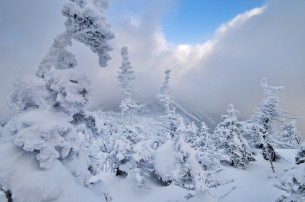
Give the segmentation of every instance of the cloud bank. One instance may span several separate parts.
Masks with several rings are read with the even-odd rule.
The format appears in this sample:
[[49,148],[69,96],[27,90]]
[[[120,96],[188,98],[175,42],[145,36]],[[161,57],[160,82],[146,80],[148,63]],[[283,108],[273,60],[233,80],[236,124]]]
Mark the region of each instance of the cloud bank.
[[[288,109],[291,115],[305,117],[305,80],[305,29],[304,25],[305,17],[305,2],[297,0],[272,0],[262,8],[256,8],[238,15],[218,28],[211,39],[197,44],[172,44],[165,38],[160,25],[160,20],[162,13],[175,6],[175,0],[168,4],[160,4],[161,0],[155,1],[148,6],[142,5],[139,13],[125,9],[140,1],[134,0],[124,1],[124,6],[112,7],[119,5],[118,0],[114,0],[110,5],[110,14],[108,19],[116,36],[112,43],[114,48],[112,55],[113,59],[109,64],[109,68],[99,69],[97,62],[97,58],[85,47],[77,43],[72,49],[78,58],[79,70],[87,74],[92,81],[94,99],[91,108],[98,108],[108,104],[118,102],[120,94],[116,77],[116,73],[121,60],[119,53],[120,47],[126,44],[129,48],[131,62],[136,72],[136,78],[135,85],[138,90],[137,95],[138,99],[150,99],[155,97],[163,78],[163,71],[169,68],[173,69],[172,83],[175,99],[192,106],[204,113],[219,116],[225,112],[228,104],[233,103],[241,112],[241,118],[248,118],[258,105],[262,96],[260,81],[262,77],[268,77],[271,85],[282,85],[286,88],[282,93],[283,108]],[[1,39],[0,44],[1,75],[2,85],[0,93],[1,97],[5,97],[12,82],[19,76],[26,72],[33,73],[52,42],[54,36],[62,31],[64,19],[60,15],[61,0],[48,1],[47,6],[39,0],[17,1],[11,2],[0,2],[0,8],[1,14],[0,25],[6,27],[0,34]],[[9,112],[3,100],[0,109],[2,113]],[[300,128],[305,131],[305,119],[299,121]],[[12,12],[11,6],[16,2],[16,8],[23,8]],[[4,16],[10,22],[3,21]]]

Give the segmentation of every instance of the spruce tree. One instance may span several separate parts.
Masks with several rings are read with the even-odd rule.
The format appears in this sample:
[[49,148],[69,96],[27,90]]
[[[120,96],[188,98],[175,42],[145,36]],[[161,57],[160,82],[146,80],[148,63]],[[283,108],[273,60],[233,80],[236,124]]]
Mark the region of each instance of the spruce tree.
[[305,201],[305,177],[304,173],[305,169],[305,143],[301,144],[298,150],[296,158],[296,166],[286,171],[286,172],[280,179],[280,184],[275,186],[282,190],[286,192],[286,193],[277,199],[276,202],[301,202]]
[[137,104],[136,100],[134,100],[131,96],[131,95],[135,90],[132,84],[132,82],[135,78],[134,71],[129,60],[128,55],[128,48],[125,46],[121,48],[122,63],[119,69],[117,79],[118,77],[120,87],[121,87],[123,95],[120,106],[121,110],[121,113],[124,115],[130,114],[134,114],[141,106]]
[[285,117],[286,111],[281,110],[280,108],[279,91],[283,89],[283,87],[277,87],[268,85],[267,79],[263,78],[261,83],[264,91],[264,98],[260,104],[258,110],[254,116],[252,117],[250,129],[250,134],[253,138],[255,146],[262,149],[262,154],[265,159],[270,161],[271,166],[274,172],[273,162],[280,157],[276,154],[275,150],[276,142],[273,140],[277,140],[279,136],[278,136],[275,125],[275,121],[279,121],[282,122],[284,117]]
[[[87,200],[92,201],[99,201],[104,199],[98,197],[89,190],[90,168],[92,164],[89,153],[82,143],[83,137],[74,124],[75,115],[86,113],[90,103],[90,83],[87,78],[76,71],[77,62],[74,55],[67,50],[67,46],[72,46],[72,39],[89,46],[91,50],[99,56],[99,66],[105,66],[110,57],[108,53],[111,49],[107,42],[114,37],[101,13],[107,4],[105,0],[71,0],[64,5],[62,12],[67,19],[65,23],[65,31],[56,37],[50,49],[40,64],[35,77],[23,78],[15,85],[10,97],[10,106],[18,110],[18,114],[11,118],[3,128],[0,149],[5,148],[14,158],[6,159],[6,163],[1,166],[0,172],[7,177],[5,181],[0,180],[0,184],[9,188],[16,201],[68,200],[60,198],[70,194],[70,200],[77,201]],[[9,170],[21,175],[23,167],[35,180],[25,182],[26,178],[18,178],[18,180],[12,180]],[[68,180],[69,188],[63,186],[63,180]],[[15,166],[17,160],[22,163],[22,168]],[[74,188],[78,190],[79,194],[72,193]]]
[[282,132],[281,136],[279,140],[280,140],[284,148],[288,148],[295,149],[299,147],[300,141],[300,135],[297,129],[296,124],[296,122],[297,121],[293,120],[289,122],[284,124],[282,127]]
[[247,145],[246,140],[242,137],[241,133],[242,129],[241,130],[241,125],[237,119],[238,111],[234,109],[232,103],[227,111],[227,115],[222,115],[223,121],[218,124],[214,132],[214,136],[218,142],[216,140],[216,148],[221,151],[222,155],[220,161],[225,164],[228,164],[235,167],[239,168],[246,169],[246,168],[250,161],[254,161],[255,160],[252,155]]

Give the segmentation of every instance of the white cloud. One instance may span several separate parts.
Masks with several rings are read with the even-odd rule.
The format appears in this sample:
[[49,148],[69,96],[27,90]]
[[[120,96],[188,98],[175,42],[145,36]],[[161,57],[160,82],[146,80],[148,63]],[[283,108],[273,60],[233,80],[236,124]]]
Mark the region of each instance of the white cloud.
[[[304,57],[305,47],[305,28],[303,24],[305,17],[303,10],[305,2],[296,0],[289,1],[281,0],[271,0],[266,7],[256,8],[238,15],[230,21],[220,26],[211,40],[196,44],[183,44],[175,46],[167,42],[158,23],[152,20],[151,16],[147,19],[142,15],[141,25],[134,27],[131,23],[125,22],[123,27],[112,24],[117,36],[115,43],[118,47],[126,43],[130,46],[132,62],[137,72],[139,93],[146,97],[156,92],[163,76],[162,71],[168,68],[173,68],[173,86],[176,99],[189,103],[207,113],[220,115],[224,112],[228,104],[233,103],[239,108],[243,117],[248,117],[257,107],[262,96],[260,81],[262,77],[268,77],[272,85],[283,85],[287,88],[282,92],[283,107],[289,110],[292,115],[305,117],[305,110],[303,106],[305,102],[305,95],[298,93],[304,91],[305,85],[303,78],[305,78],[305,61]],[[302,119],[300,126],[305,130],[305,123]]]
[[[221,25],[210,40],[202,43],[173,45],[166,40],[160,26],[160,15],[170,6],[160,4],[165,1],[152,1],[149,6],[142,11],[131,15],[123,10],[127,7],[121,2],[113,0],[114,4],[109,5],[121,5],[115,16],[123,16],[115,19],[108,19],[117,38],[112,42],[114,49],[112,53],[113,60],[109,64],[109,68],[100,69],[97,64],[97,58],[85,47],[77,43],[73,49],[79,58],[79,69],[87,74],[91,78],[94,91],[94,107],[100,106],[118,99],[120,94],[116,77],[116,73],[121,60],[119,53],[121,46],[128,45],[130,52],[130,59],[136,71],[138,96],[145,98],[154,97],[158,90],[163,77],[163,71],[169,68],[173,69],[172,85],[176,99],[190,104],[209,114],[220,115],[224,112],[228,104],[233,103],[242,113],[242,117],[248,117],[257,106],[262,96],[262,91],[260,87],[260,79],[264,76],[268,77],[271,84],[285,86],[286,88],[282,94],[283,107],[287,109],[294,115],[305,117],[305,96],[303,92],[305,88],[305,56],[305,29],[304,25],[305,17],[305,1],[293,0],[271,0],[266,7],[254,9],[238,15],[230,21]],[[13,2],[0,2],[1,19],[10,19],[9,23],[0,19],[0,26],[7,28],[0,32],[1,39],[0,43],[1,79],[4,83],[0,89],[0,97],[5,97],[12,81],[25,72],[34,72],[47,49],[56,34],[61,32],[63,28],[63,19],[60,15],[60,0],[49,1],[34,11],[31,6],[41,4],[39,0],[29,0],[25,2],[21,0],[16,0],[19,6],[23,8],[22,16],[15,16],[12,8]],[[24,34],[17,38],[22,39],[21,44],[8,39],[14,38],[10,33],[16,31]],[[2,100],[0,112],[7,111]],[[123,3],[134,5],[133,1],[141,2],[137,0],[130,0]],[[305,130],[305,121],[301,120],[303,130]],[[6,41],[13,41],[14,43],[3,43]],[[31,20],[34,15],[36,20]]]

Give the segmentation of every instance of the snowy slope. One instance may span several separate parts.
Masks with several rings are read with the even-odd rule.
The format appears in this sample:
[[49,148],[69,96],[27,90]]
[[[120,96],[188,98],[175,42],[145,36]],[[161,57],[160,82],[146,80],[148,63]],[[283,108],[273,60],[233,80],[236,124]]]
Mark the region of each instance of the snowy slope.
[[[295,150],[277,150],[283,158],[277,162],[274,163],[276,173],[272,173],[269,162],[264,160],[260,154],[259,154],[254,157],[258,160],[250,164],[247,170],[241,170],[230,167],[223,167],[223,171],[219,172],[219,177],[226,179],[233,179],[233,182],[219,187],[210,191],[210,195],[205,193],[188,200],[184,197],[191,192],[186,190],[172,184],[168,186],[162,186],[154,182],[147,183],[146,187],[139,190],[131,179],[118,178],[113,176],[109,173],[104,173],[100,176],[106,185],[113,198],[113,202],[183,202],[187,201],[192,202],[198,201],[205,202],[215,201],[226,202],[272,202],[281,196],[284,192],[273,186],[279,183],[279,178],[283,175],[285,170],[294,166]],[[172,162],[168,162],[170,154],[164,153],[164,167]]]
[[[104,201],[103,198],[94,194],[88,189],[78,184],[75,179],[59,161],[56,161],[52,169],[44,170],[39,169],[35,156],[30,153],[24,153],[23,151],[9,143],[0,145],[0,159],[2,160],[0,166],[0,181],[5,183],[8,189],[13,190],[13,200],[17,202],[22,201],[27,202],[38,201],[75,202],[83,202],[87,201],[94,202],[94,201],[99,202]],[[5,201],[3,196],[0,195],[0,202]],[[5,157],[7,151],[10,155],[10,158]]]

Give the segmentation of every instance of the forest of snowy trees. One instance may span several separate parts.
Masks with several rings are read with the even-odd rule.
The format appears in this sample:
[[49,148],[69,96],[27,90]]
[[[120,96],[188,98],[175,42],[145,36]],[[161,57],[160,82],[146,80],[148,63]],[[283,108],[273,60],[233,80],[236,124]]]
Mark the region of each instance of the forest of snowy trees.
[[89,110],[92,93],[89,80],[86,76],[78,73],[76,56],[67,49],[76,41],[82,43],[98,56],[98,65],[106,68],[112,48],[108,43],[115,37],[102,14],[107,7],[107,0],[70,0],[62,7],[62,14],[66,18],[64,31],[57,36],[46,55],[42,60],[35,75],[22,78],[16,81],[10,95],[9,106],[17,111],[14,115],[0,119],[0,192],[3,200],[18,202],[45,201],[91,201],[110,201],[116,199],[116,193],[109,192],[107,183],[100,177],[102,172],[110,172],[113,177],[122,180],[129,180],[137,190],[147,189],[148,183],[153,181],[162,187],[173,185],[183,188],[189,192],[182,201],[191,200],[197,196],[203,194],[212,198],[211,190],[232,182],[231,176],[224,178],[219,175],[227,166],[239,170],[245,170],[261,156],[269,163],[273,174],[279,170],[274,163],[284,159],[276,149],[295,149],[297,153],[295,161],[274,186],[285,194],[278,196],[277,202],[298,202],[305,201],[305,145],[301,140],[296,124],[297,119],[289,116],[287,111],[281,109],[279,94],[283,88],[270,85],[265,77],[261,82],[264,97],[250,119],[241,121],[238,118],[239,111],[230,103],[220,123],[212,130],[204,121],[199,125],[177,111],[171,92],[171,70],[164,71],[164,82],[160,84],[160,92],[155,97],[164,111],[156,118],[139,113],[144,106],[132,96],[136,88],[132,83],[137,77],[128,56],[128,47],[121,47],[122,62],[117,71],[118,84],[121,88],[122,96],[118,111]]

